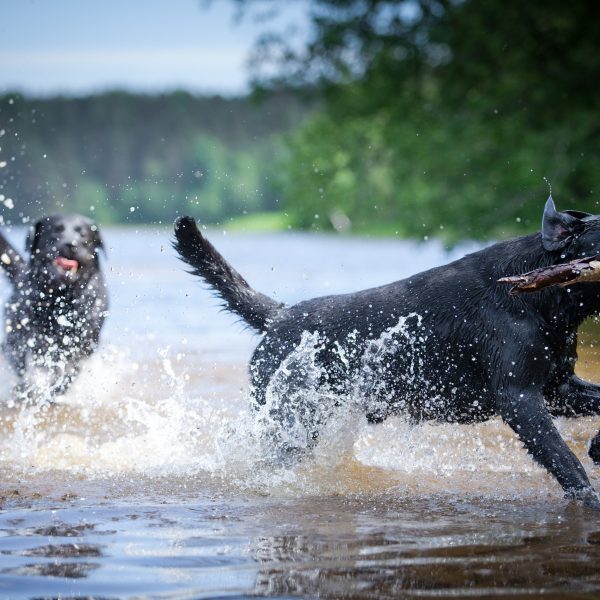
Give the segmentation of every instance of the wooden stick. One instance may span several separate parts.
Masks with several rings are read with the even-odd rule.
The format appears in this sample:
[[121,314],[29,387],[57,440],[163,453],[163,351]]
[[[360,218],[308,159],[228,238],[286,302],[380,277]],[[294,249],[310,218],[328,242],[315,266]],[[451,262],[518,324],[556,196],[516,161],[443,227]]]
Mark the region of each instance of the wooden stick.
[[532,292],[555,285],[565,286],[577,283],[600,281],[600,262],[596,256],[586,258],[576,259],[567,263],[536,269],[524,274],[501,278],[497,282],[512,284],[509,294],[515,294]]

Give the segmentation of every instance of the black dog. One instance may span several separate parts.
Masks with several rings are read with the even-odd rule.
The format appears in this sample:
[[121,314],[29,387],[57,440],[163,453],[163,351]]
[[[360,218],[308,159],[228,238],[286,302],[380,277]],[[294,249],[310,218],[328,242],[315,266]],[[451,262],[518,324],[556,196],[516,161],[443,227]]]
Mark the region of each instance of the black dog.
[[28,374],[43,372],[46,378],[44,394],[49,398],[65,392],[79,371],[81,359],[91,355],[96,347],[108,306],[106,287],[100,270],[98,251],[104,247],[98,227],[91,219],[78,215],[59,215],[39,219],[32,228],[27,240],[30,257],[27,263],[4,237],[0,235],[0,260],[13,287],[13,292],[5,306],[5,338],[3,349],[8,361],[18,374],[19,380],[18,391],[22,394],[34,393]]
[[[600,388],[575,377],[577,328],[586,317],[600,311],[600,283],[585,283],[568,288],[554,287],[531,295],[511,296],[497,279],[600,252],[600,217],[577,211],[557,212],[551,198],[545,206],[541,233],[501,242],[451,263],[385,286],[349,294],[312,299],[289,307],[253,290],[200,233],[193,219],[185,216],[177,221],[175,247],[182,259],[220,295],[226,306],[264,336],[250,360],[253,400],[269,409],[269,418],[279,425],[274,437],[285,454],[299,454],[316,443],[319,425],[332,411],[321,407],[332,397],[336,406],[345,398],[359,400],[371,422],[380,422],[391,414],[405,413],[413,419],[465,423],[480,422],[498,413],[517,434],[533,457],[555,476],[567,494],[599,509],[600,502],[581,464],[562,439],[552,421],[552,416],[600,415]],[[600,463],[598,435],[592,445],[593,458]]]

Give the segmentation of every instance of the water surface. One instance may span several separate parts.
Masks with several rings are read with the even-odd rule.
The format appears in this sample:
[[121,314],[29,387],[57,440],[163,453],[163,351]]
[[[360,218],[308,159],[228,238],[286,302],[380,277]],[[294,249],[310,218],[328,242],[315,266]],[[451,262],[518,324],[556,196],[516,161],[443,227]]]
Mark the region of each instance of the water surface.
[[[412,427],[398,417],[371,427],[356,413],[342,414],[328,430],[313,459],[292,469],[265,467],[255,442],[257,425],[248,410],[246,364],[257,339],[219,305],[173,256],[167,230],[105,230],[108,254],[105,264],[112,305],[100,348],[68,394],[53,406],[27,407],[12,402],[12,375],[0,361],[0,598],[186,598],[248,596],[356,598],[530,596],[585,598],[600,597],[600,516],[564,500],[557,482],[534,464],[510,430],[497,419],[475,426],[425,424]],[[286,302],[382,284],[450,260],[467,251],[466,246],[449,254],[436,244],[300,235],[227,235],[215,230],[210,238],[255,287]],[[596,488],[600,490],[600,471],[586,456],[587,443],[600,426],[599,418],[557,421],[562,433],[583,462]],[[587,335],[578,370],[589,379],[600,380],[593,330]],[[22,244],[23,231],[10,234]]]

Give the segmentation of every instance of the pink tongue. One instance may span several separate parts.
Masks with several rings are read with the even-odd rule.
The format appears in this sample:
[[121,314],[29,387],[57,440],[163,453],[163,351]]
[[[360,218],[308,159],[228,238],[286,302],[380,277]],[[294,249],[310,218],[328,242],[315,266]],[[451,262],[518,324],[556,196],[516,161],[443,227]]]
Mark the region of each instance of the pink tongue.
[[64,257],[60,256],[56,258],[55,263],[62,268],[66,270],[77,269],[78,267],[78,260],[68,259]]

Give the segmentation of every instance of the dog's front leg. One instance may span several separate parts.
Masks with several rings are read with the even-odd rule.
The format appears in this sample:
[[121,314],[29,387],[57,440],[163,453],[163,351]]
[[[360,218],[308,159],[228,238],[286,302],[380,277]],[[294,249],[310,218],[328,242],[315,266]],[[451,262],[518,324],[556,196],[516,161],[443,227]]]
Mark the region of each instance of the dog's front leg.
[[595,465],[600,466],[600,430],[592,440],[589,447],[588,454],[593,461]]
[[572,373],[557,381],[547,388],[544,394],[548,402],[550,412],[554,416],[560,416],[573,417],[597,415],[600,414],[600,386],[581,379]]
[[497,408],[504,421],[515,431],[535,460],[553,474],[567,494],[589,506],[600,510],[600,499],[592,487],[581,463],[568,447],[557,430],[545,405],[541,390],[530,387],[509,386],[503,389],[497,396]]

